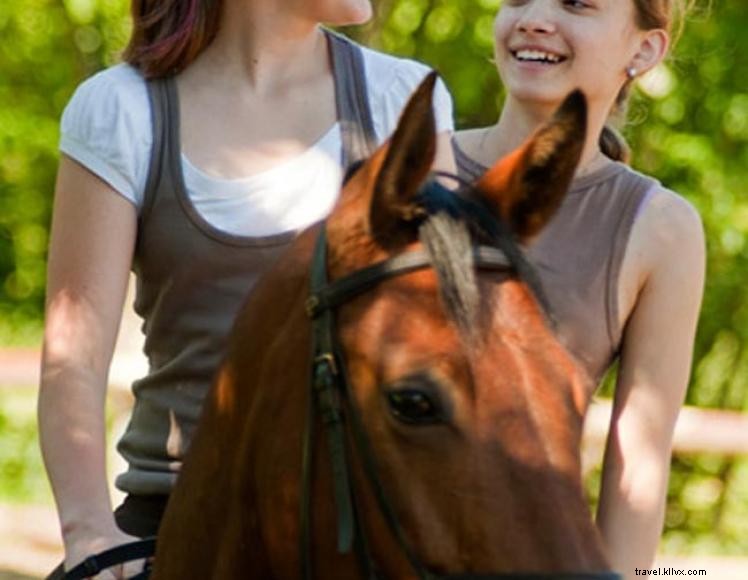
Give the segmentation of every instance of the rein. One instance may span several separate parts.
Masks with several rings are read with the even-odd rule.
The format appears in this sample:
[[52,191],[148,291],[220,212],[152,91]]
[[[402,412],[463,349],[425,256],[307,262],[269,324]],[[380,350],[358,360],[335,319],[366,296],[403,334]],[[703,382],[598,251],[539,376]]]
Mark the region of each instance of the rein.
[[[63,575],[62,580],[81,580],[95,576],[100,572],[112,566],[144,558],[150,558],[155,554],[156,542],[155,537],[150,537],[142,540],[120,545],[88,557]],[[150,564],[146,562],[145,568],[138,574],[129,578],[128,580],[148,580],[150,573]]]
[[[338,280],[328,281],[326,260],[327,245],[324,222],[317,238],[311,265],[310,294],[305,305],[312,325],[312,364],[310,381],[311,387],[303,442],[302,465],[300,531],[301,579],[311,580],[313,571],[311,536],[312,519],[311,500],[313,452],[315,447],[317,417],[326,431],[333,476],[334,495],[337,514],[337,549],[340,554],[350,553],[354,548],[364,579],[379,580],[383,578],[371,554],[349,465],[350,444],[346,441],[346,421],[350,427],[351,437],[380,510],[393,536],[419,580],[620,580],[620,575],[611,572],[589,573],[585,572],[549,573],[466,573],[442,575],[429,571],[420,559],[409,542],[380,479],[371,445],[352,395],[341,344],[335,331],[335,309],[387,279],[431,267],[431,258],[425,250],[411,251],[356,271]],[[486,270],[513,270],[514,266],[503,250],[490,246],[479,245],[472,248],[475,267]]]

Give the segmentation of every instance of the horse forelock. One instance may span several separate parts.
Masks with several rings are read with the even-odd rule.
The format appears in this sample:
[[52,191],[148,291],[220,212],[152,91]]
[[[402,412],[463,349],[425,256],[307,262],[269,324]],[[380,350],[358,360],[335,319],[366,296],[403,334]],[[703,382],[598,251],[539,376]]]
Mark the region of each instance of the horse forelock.
[[472,251],[472,238],[465,222],[454,217],[445,211],[440,211],[429,216],[419,229],[419,238],[431,257],[431,261],[437,276],[440,296],[448,313],[462,331],[470,333],[474,330],[480,300]]
[[427,215],[419,229],[419,239],[429,253],[439,282],[439,291],[446,310],[461,330],[473,337],[477,336],[478,314],[481,307],[486,308],[492,305],[482,303],[472,248],[476,244],[486,244],[496,246],[504,252],[514,273],[527,284],[546,315],[550,315],[539,280],[532,266],[527,261],[508,227],[480,201],[479,193],[469,185],[456,193],[431,180],[421,191],[421,202],[427,210]]
[[[401,222],[402,231],[409,230],[409,234],[403,236],[403,241],[416,236],[430,254],[432,265],[437,275],[440,296],[448,316],[455,322],[459,329],[473,338],[478,336],[478,313],[481,308],[491,308],[491,303],[482,304],[472,249],[477,244],[494,246],[502,250],[510,264],[512,272],[526,284],[539,303],[544,314],[553,320],[536,272],[525,257],[514,235],[507,224],[484,202],[479,190],[456,176],[448,176],[461,183],[459,191],[452,191],[432,178],[421,187],[414,204],[425,210],[421,216]],[[336,277],[355,271],[364,263],[386,259],[391,250],[382,248],[375,237],[371,235],[368,210],[374,185],[384,154],[380,152],[367,163],[357,166],[348,173],[340,202],[328,221],[329,259],[330,272]]]

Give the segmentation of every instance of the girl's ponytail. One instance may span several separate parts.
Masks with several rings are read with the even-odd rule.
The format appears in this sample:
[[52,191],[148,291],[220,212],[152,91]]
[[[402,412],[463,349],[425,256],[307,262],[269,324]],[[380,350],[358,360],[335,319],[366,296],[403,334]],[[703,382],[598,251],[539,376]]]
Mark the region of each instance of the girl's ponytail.
[[614,128],[610,125],[606,124],[601,133],[599,141],[599,145],[602,152],[609,158],[613,160],[628,164],[631,156],[630,148],[622,135]]

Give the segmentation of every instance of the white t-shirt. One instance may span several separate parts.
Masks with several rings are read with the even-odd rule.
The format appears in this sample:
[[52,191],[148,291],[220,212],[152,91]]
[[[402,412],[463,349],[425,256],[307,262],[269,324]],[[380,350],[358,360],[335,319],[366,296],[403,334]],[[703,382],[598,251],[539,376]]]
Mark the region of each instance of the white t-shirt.
[[[342,177],[340,163],[342,152],[341,134],[337,123],[306,151],[267,170],[239,179],[224,179],[209,175],[196,167],[182,153],[182,169],[188,196],[198,213],[216,228],[235,235],[248,236],[266,236],[303,228],[325,217],[336,201]],[[141,207],[148,173],[152,140],[151,115],[145,81],[138,71],[127,64],[119,64],[94,75],[79,86],[62,115],[60,150],[90,170],[137,207]],[[409,97],[430,69],[412,60],[397,58],[364,48],[363,52],[370,105],[377,141],[381,142],[390,136]],[[453,131],[451,97],[440,80],[433,99],[438,132]]]

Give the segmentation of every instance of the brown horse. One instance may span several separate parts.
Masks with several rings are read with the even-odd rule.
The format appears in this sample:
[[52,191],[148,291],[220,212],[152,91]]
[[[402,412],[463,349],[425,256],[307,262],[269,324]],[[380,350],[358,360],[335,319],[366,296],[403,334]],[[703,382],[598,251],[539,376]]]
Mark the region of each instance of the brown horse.
[[[514,244],[537,234],[561,203],[578,161],[585,135],[586,105],[581,93],[571,95],[553,118],[521,148],[492,168],[475,187],[456,195],[428,178],[435,151],[434,123],[430,105],[434,80],[432,75],[413,96],[392,139],[354,172],[326,223],[307,230],[256,287],[237,320],[226,359],[205,404],[204,413],[161,527],[153,579],[404,579],[477,574],[546,573],[538,578],[590,578],[609,569],[597,530],[591,520],[580,479],[579,449],[583,418],[590,395],[589,383],[558,341],[532,286],[532,273]],[[357,290],[318,293],[310,304],[310,268],[320,254],[332,284],[353,274]],[[312,353],[313,318],[331,317],[335,313],[333,357]],[[388,259],[415,254],[429,259],[412,268]],[[342,376],[342,392],[316,395]],[[323,229],[325,237],[315,253],[315,240]],[[478,244],[499,246],[500,250],[474,249]],[[315,391],[309,388],[313,361]],[[322,416],[309,415],[309,409],[322,409]]]

